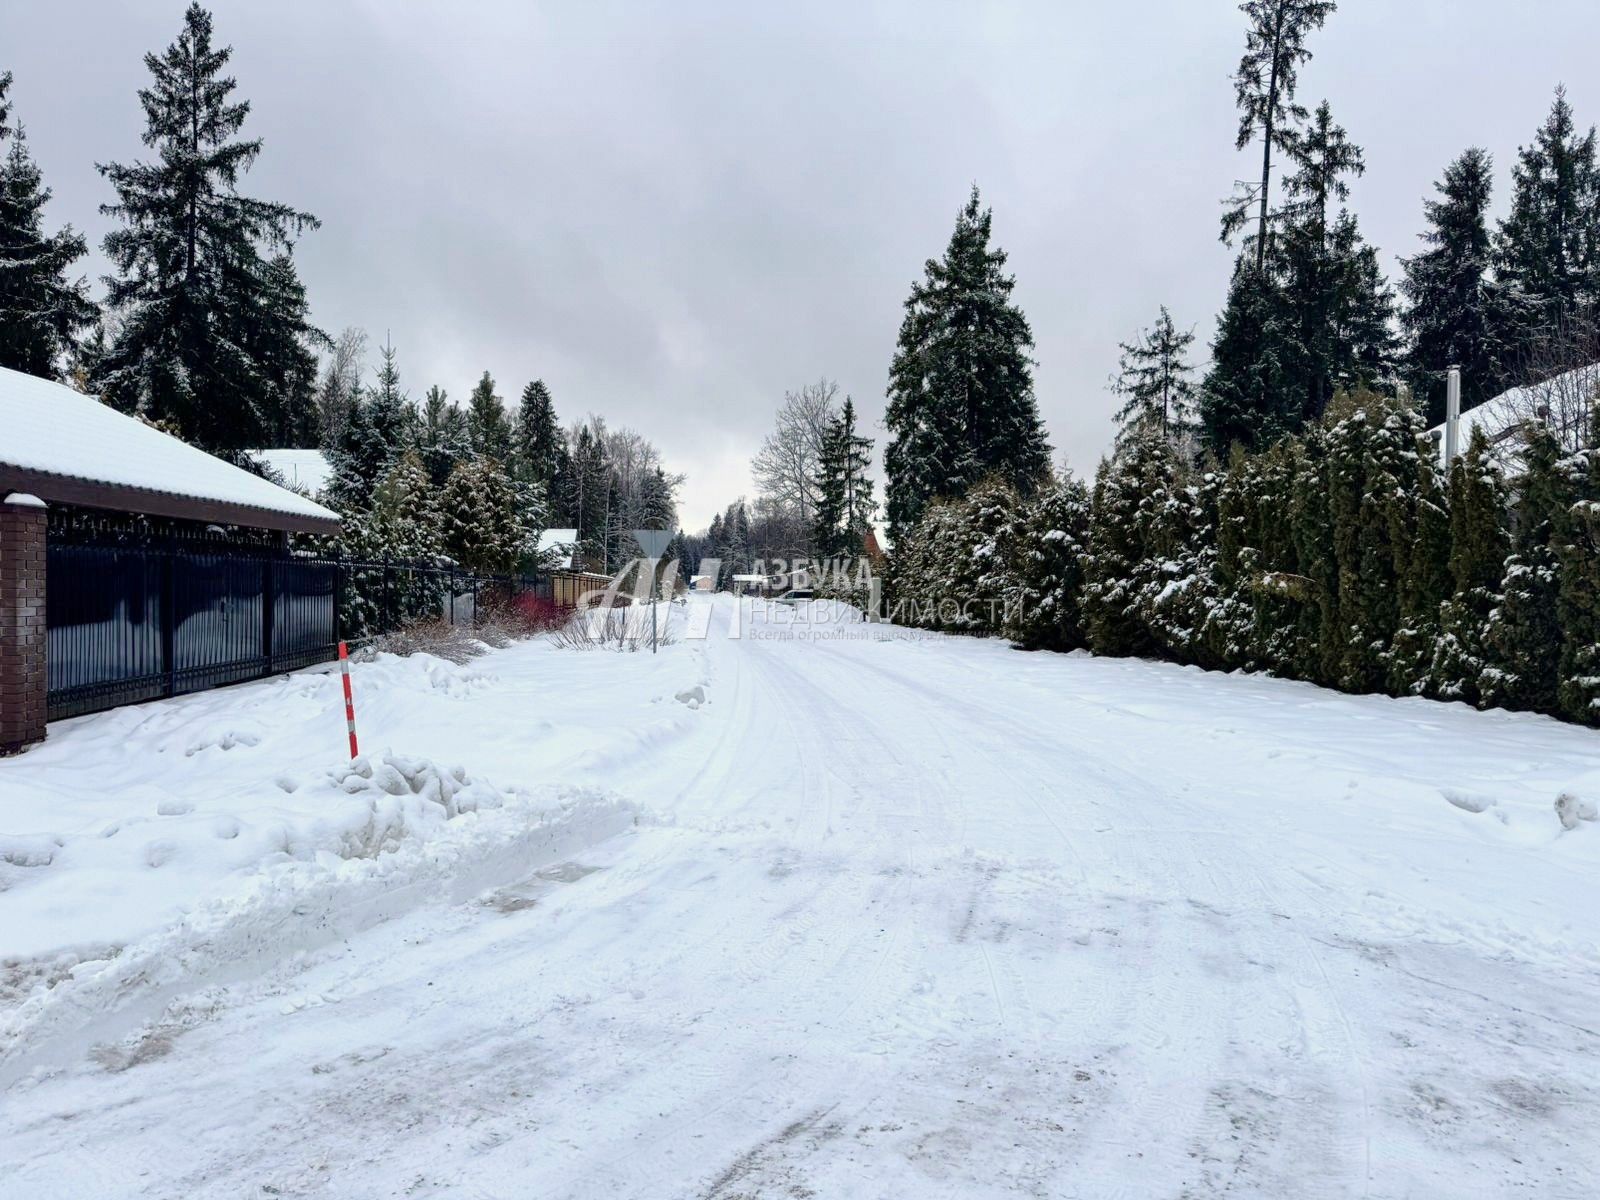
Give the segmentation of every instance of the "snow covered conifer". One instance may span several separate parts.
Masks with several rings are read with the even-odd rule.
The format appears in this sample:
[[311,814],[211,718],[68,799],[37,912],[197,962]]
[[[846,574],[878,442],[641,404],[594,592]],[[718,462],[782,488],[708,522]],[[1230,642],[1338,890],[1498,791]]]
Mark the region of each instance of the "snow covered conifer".
[[1236,444],[1248,450],[1268,445],[1277,437],[1296,426],[1297,410],[1285,376],[1284,306],[1278,285],[1270,272],[1261,271],[1243,255],[1236,266],[1211,346],[1211,365],[1201,387],[1198,405],[1204,441],[1219,458],[1227,456]]
[[1420,694],[1431,692],[1431,665],[1440,637],[1441,606],[1452,596],[1453,584],[1450,566],[1451,524],[1446,491],[1432,443],[1420,434],[1420,413],[1411,427],[1418,430],[1415,474],[1409,498],[1398,494],[1390,518],[1399,523],[1394,532],[1399,572],[1400,627],[1396,631],[1389,659],[1389,690],[1395,695]]
[[1066,651],[1085,646],[1082,607],[1084,559],[1088,549],[1090,508],[1088,488],[1079,480],[1063,472],[1021,506],[998,537],[999,557],[1008,565],[1007,614],[1004,633],[1024,648]]
[[1427,425],[1434,426],[1444,421],[1447,367],[1462,366],[1462,408],[1467,411],[1491,395],[1499,377],[1500,286],[1492,279],[1492,243],[1488,223],[1493,164],[1488,151],[1471,146],[1449,165],[1436,187],[1440,197],[1423,202],[1428,229],[1421,237],[1429,248],[1414,257],[1402,259],[1402,290],[1407,304],[1401,316],[1409,339],[1405,372],[1423,405]]
[[1429,673],[1429,692],[1442,698],[1476,703],[1479,698],[1479,678],[1486,666],[1484,640],[1485,623],[1500,601],[1499,590],[1509,549],[1504,482],[1489,453],[1489,444],[1481,427],[1474,427],[1466,453],[1453,463],[1450,474],[1450,568],[1453,593],[1441,607],[1439,635]]
[[434,384],[425,395],[418,424],[417,447],[422,462],[434,487],[442,487],[456,466],[472,455],[465,414],[450,401],[445,390]]
[[1600,726],[1600,396],[1592,404],[1592,426],[1587,448],[1561,462],[1573,500],[1553,523],[1554,546],[1559,570],[1557,609],[1562,641],[1558,672],[1558,697],[1562,711],[1573,720]]
[[534,532],[526,497],[521,496],[508,472],[491,458],[476,458],[461,463],[452,471],[441,496],[444,551],[468,570],[491,574],[505,574],[514,571],[529,549]]
[[212,451],[235,452],[262,444],[267,381],[249,346],[267,284],[267,256],[287,249],[298,234],[317,225],[315,217],[286,205],[240,196],[237,181],[261,153],[261,140],[236,140],[251,106],[232,97],[236,81],[223,73],[232,51],[212,47],[212,17],[197,3],[189,4],[179,38],[162,53],[145,55],[152,82],[138,93],[147,123],[142,141],[155,152],[155,162],[115,163],[99,167],[117,193],[116,203],[102,206],[103,213],[122,222],[103,242],[114,269],[106,303],[120,318],[116,340],[102,359],[93,384],[116,407],[171,424],[189,441]]
[[513,434],[513,461],[516,475],[536,488],[541,496],[548,500],[560,473],[565,449],[565,442],[557,420],[550,391],[542,379],[532,381],[524,388],[519,404]]
[[327,336],[310,325],[305,288],[289,253],[279,253],[263,266],[257,315],[246,327],[246,348],[254,358],[261,386],[260,411],[265,443],[277,447],[315,447],[319,444],[320,428],[316,393],[318,364],[311,344],[331,345]]
[[410,449],[395,459],[385,470],[374,492],[370,523],[380,551],[386,557],[405,566],[391,572],[389,595],[394,614],[406,622],[438,615],[439,587],[431,575],[411,570],[409,564],[435,564],[441,549],[440,521],[431,481],[418,453]]
[[352,400],[345,424],[334,444],[327,452],[330,466],[330,475],[324,499],[345,518],[370,509],[373,491],[391,459],[390,448],[379,436],[372,421],[370,402],[358,393]]
[[1564,471],[1559,443],[1549,429],[1536,423],[1527,431],[1513,552],[1506,561],[1499,602],[1489,615],[1485,632],[1489,660],[1478,681],[1483,704],[1554,714],[1558,706],[1558,668],[1562,644],[1559,609],[1559,564],[1553,544],[1557,522],[1574,500]]
[[1031,351],[1034,341],[1025,315],[1010,301],[1016,279],[1005,273],[1006,253],[990,246],[992,219],[974,187],[942,259],[926,262],[924,278],[912,287],[891,367],[885,423],[891,435],[886,451],[888,521],[893,542],[915,525],[923,507],[935,497],[960,497],[981,478],[994,474],[1026,493],[1049,472],[1049,449],[1033,393]]
[[1192,424],[1194,401],[1193,368],[1186,355],[1195,338],[1192,331],[1178,331],[1164,304],[1154,325],[1130,343],[1121,343],[1118,375],[1113,380],[1112,391],[1125,401],[1116,415],[1120,438],[1152,426],[1171,441],[1180,438]]
[[1150,594],[1150,581],[1164,572],[1165,563],[1155,552],[1155,523],[1158,515],[1171,498],[1176,466],[1171,446],[1153,429],[1132,438],[1116,457],[1100,466],[1093,495],[1083,597],[1084,622],[1091,648],[1098,653],[1125,656],[1154,654],[1160,648],[1148,627],[1141,604]]
[[476,454],[504,463],[510,460],[512,445],[512,430],[502,399],[495,391],[495,382],[486,370],[470,395],[467,408],[467,421],[473,449]]
[[0,366],[51,379],[59,376],[80,332],[95,322],[96,308],[88,297],[85,280],[69,281],[67,269],[87,252],[86,240],[69,225],[52,235],[44,233],[42,211],[52,191],[43,185],[41,172],[28,151],[23,127],[10,125],[7,94],[13,77],[7,72],[0,74]]
[[823,437],[818,466],[818,494],[813,541],[817,556],[824,559],[859,555],[876,506],[872,498],[872,483],[870,475],[872,440],[857,433],[853,401],[848,395],[843,406],[829,423]]
[[1531,144],[1520,149],[1514,166],[1511,210],[1500,226],[1495,253],[1497,278],[1506,286],[1512,308],[1507,319],[1511,327],[1503,336],[1515,349],[1523,349],[1545,332],[1566,330],[1582,308],[1594,302],[1600,279],[1600,180],[1595,129],[1579,135],[1564,88],[1558,87],[1550,111]]

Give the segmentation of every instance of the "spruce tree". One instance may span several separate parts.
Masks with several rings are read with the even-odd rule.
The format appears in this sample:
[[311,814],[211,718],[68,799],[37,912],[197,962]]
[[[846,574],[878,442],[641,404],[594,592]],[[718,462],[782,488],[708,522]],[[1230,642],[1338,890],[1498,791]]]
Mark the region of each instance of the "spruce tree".
[[0,366],[51,380],[60,376],[81,332],[95,322],[96,308],[87,296],[85,280],[68,280],[67,269],[87,252],[86,240],[69,225],[52,235],[45,233],[41,211],[52,195],[27,148],[24,128],[10,125],[7,94],[13,77],[7,72],[0,74],[0,214]]
[[1257,281],[1264,277],[1270,245],[1270,187],[1273,151],[1287,152],[1294,146],[1296,129],[1307,113],[1294,99],[1299,67],[1312,57],[1305,44],[1308,34],[1321,27],[1337,6],[1330,0],[1246,0],[1239,7],[1247,19],[1246,48],[1233,80],[1240,117],[1235,149],[1241,151],[1259,139],[1263,148],[1259,183],[1243,187],[1226,205],[1222,229],[1224,241],[1228,241],[1254,220],[1257,230],[1246,249],[1253,256],[1256,275],[1246,278]]
[[354,399],[344,428],[327,454],[331,470],[324,500],[345,518],[370,510],[374,489],[393,458],[389,446],[379,435],[373,424],[370,402],[358,394]]
[[408,622],[438,616],[440,609],[440,588],[434,575],[414,569],[414,565],[434,566],[441,551],[441,524],[434,489],[419,455],[411,449],[394,459],[381,476],[373,494],[370,527],[381,554],[399,566],[391,569],[388,591],[392,617]]
[[1268,262],[1281,278],[1281,296],[1289,331],[1281,354],[1287,368],[1285,383],[1298,398],[1289,416],[1293,428],[1320,419],[1335,392],[1372,384],[1390,372],[1394,353],[1392,297],[1379,269],[1375,251],[1362,240],[1353,214],[1334,207],[1349,198],[1348,177],[1364,173],[1363,153],[1332,118],[1328,104],[1323,102],[1290,149],[1295,169],[1285,182],[1286,202],[1284,225]]
[[542,380],[535,380],[524,388],[519,404],[514,430],[512,460],[519,478],[535,486],[544,497],[548,498],[559,474],[565,443],[556,417],[550,392]]
[[1472,146],[1451,163],[1436,186],[1440,198],[1423,202],[1428,229],[1421,237],[1429,249],[1403,260],[1401,290],[1407,302],[1402,317],[1408,340],[1405,375],[1422,403],[1427,425],[1438,426],[1445,418],[1447,369],[1454,364],[1462,368],[1462,407],[1465,412],[1496,393],[1499,386],[1501,349],[1497,337],[1504,323],[1500,287],[1492,276],[1492,243],[1487,219],[1492,190],[1492,159],[1485,150]]
[[1264,447],[1298,424],[1299,409],[1288,383],[1285,347],[1285,305],[1273,273],[1257,268],[1247,256],[1240,256],[1211,346],[1211,365],[1203,383],[1199,400],[1200,423],[1205,442],[1217,457],[1226,457],[1236,445],[1248,450]]
[[495,384],[489,372],[485,371],[469,397],[467,409],[468,428],[474,452],[480,456],[489,457],[503,464],[511,461],[512,431],[502,399],[495,391]]
[[425,395],[418,422],[417,447],[421,461],[434,488],[442,487],[455,467],[472,454],[465,414],[450,401],[444,389],[433,384]]
[[1168,440],[1180,439],[1192,425],[1194,400],[1193,369],[1186,355],[1195,338],[1192,331],[1178,331],[1164,304],[1154,325],[1130,343],[1120,343],[1119,371],[1110,389],[1124,401],[1116,416],[1119,439],[1146,428],[1155,428]]
[[872,499],[872,482],[868,474],[871,462],[872,440],[857,433],[853,401],[848,395],[842,408],[830,421],[823,437],[818,466],[818,495],[813,542],[817,556],[826,559],[859,556],[876,506]]
[[320,426],[316,395],[317,362],[312,345],[332,345],[327,336],[310,325],[305,289],[289,254],[281,252],[264,265],[258,319],[251,324],[246,348],[255,361],[262,389],[260,409],[265,441],[269,446],[311,448],[320,444]]
[[993,473],[1026,492],[1049,471],[1049,450],[1032,389],[1032,336],[1025,315],[1010,301],[1016,280],[1005,272],[1006,253],[991,246],[992,212],[981,208],[978,190],[974,187],[942,259],[927,261],[923,280],[915,284],[908,299],[890,374],[886,423],[891,435],[886,451],[888,517],[892,539],[912,528],[926,503],[936,496],[961,496],[980,479]]
[[536,531],[529,522],[525,498],[520,496],[510,475],[495,459],[481,457],[458,464],[447,480],[440,503],[443,516],[443,543],[445,552],[468,570],[488,574],[505,574],[514,571],[530,549]]
[[253,199],[238,193],[238,180],[260,155],[261,141],[236,139],[251,106],[232,97],[236,81],[223,73],[232,50],[213,48],[211,14],[192,2],[177,40],[161,54],[145,55],[152,82],[138,93],[148,123],[142,141],[155,152],[155,162],[100,165],[118,198],[100,210],[122,224],[106,236],[103,247],[117,274],[108,279],[108,305],[121,318],[117,339],[100,364],[94,383],[110,403],[175,427],[183,437],[207,449],[229,453],[263,444],[269,385],[261,365],[250,351],[268,287],[267,256],[285,249],[299,233],[318,224],[313,217],[284,204]]
[[381,353],[381,361],[367,402],[367,419],[373,436],[377,440],[385,465],[396,458],[416,441],[418,421],[415,408],[401,385],[395,348],[387,340]]
[[1595,301],[1600,277],[1600,172],[1597,168],[1595,129],[1579,135],[1563,88],[1558,87],[1550,112],[1530,145],[1521,148],[1514,168],[1510,213],[1500,226],[1496,249],[1497,274],[1508,290],[1508,331],[1502,335],[1514,350],[1525,351],[1537,336],[1564,333],[1582,309]]

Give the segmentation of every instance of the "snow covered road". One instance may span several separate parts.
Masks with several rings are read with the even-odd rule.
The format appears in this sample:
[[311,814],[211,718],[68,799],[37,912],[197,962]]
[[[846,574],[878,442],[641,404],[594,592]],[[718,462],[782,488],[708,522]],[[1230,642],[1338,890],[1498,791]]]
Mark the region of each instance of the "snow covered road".
[[[638,824],[453,900],[418,905],[240,977],[209,977],[136,1025],[30,1070],[0,1100],[0,1193],[8,1197],[815,1197],[1594,1196],[1600,1175],[1599,826],[1563,831],[1552,804],[1561,784],[1600,758],[1600,736],[1540,718],[1328,693],[1305,685],[1082,656],[1022,655],[1000,645],[738,608],[694,597],[687,618],[712,627],[649,658],[523,645],[481,660],[492,677],[440,708],[367,707],[396,752],[461,763],[503,788],[567,785],[637,805]],[[10,821],[31,782],[65,766],[27,756],[0,769],[0,812]],[[112,713],[58,731],[48,752],[63,755],[126,716]],[[288,766],[270,735],[241,752],[263,779]],[[698,685],[708,702],[693,709],[673,694]],[[555,670],[564,686],[540,689],[524,682]]]

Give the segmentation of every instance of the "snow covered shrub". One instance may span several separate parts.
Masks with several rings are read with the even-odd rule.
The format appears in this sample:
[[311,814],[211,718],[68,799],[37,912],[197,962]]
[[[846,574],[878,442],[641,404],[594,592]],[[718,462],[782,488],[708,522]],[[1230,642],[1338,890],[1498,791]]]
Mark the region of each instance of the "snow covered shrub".
[[1551,431],[1536,424],[1528,433],[1519,488],[1513,554],[1506,560],[1499,601],[1486,620],[1484,637],[1488,654],[1479,682],[1483,704],[1551,713],[1558,711],[1558,671],[1563,641],[1558,603],[1560,567],[1555,548],[1558,531],[1576,498],[1571,475],[1563,469],[1560,447]]
[[897,547],[890,575],[889,614],[897,621],[935,630],[979,634],[996,633],[1002,625],[1011,576],[1002,555],[1003,534],[1020,510],[1021,502],[1015,490],[1001,479],[993,478],[981,482],[961,500],[937,500],[927,505],[915,526]]
[[427,653],[457,664],[463,664],[484,653],[484,639],[480,639],[471,628],[439,619],[430,621],[414,622],[399,630],[377,636],[370,644],[371,650],[405,656],[417,653]]
[[1475,428],[1464,456],[1456,460],[1451,469],[1449,495],[1449,566],[1453,591],[1441,606],[1433,657],[1427,668],[1427,692],[1440,698],[1476,703],[1479,699],[1479,678],[1486,666],[1484,632],[1489,615],[1500,602],[1500,586],[1509,545],[1505,521],[1507,502],[1504,482],[1489,453],[1489,443],[1481,428]]
[[1565,459],[1561,465],[1573,501],[1554,522],[1554,548],[1559,570],[1557,605],[1563,641],[1558,668],[1558,698],[1562,713],[1574,720],[1600,726],[1600,396],[1592,406],[1591,430],[1587,448]]
[[1082,616],[1083,561],[1089,543],[1089,495],[1084,483],[1065,473],[1055,477],[1013,515],[997,534],[997,556],[1006,569],[1004,588],[1006,611],[1003,632],[1025,649],[1073,650],[1086,645]]

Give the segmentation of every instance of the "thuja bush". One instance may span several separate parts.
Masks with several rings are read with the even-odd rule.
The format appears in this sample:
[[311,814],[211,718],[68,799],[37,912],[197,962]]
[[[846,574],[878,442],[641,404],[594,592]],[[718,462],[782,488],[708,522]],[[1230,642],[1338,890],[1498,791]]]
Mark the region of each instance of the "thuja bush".
[[1066,476],[1043,481],[1025,498],[1003,483],[985,482],[964,497],[932,503],[895,549],[890,571],[891,613],[904,622],[950,631],[1006,635],[1024,649],[1090,649],[1099,654],[1161,658],[1212,669],[1263,671],[1353,692],[1424,696],[1542,712],[1600,726],[1600,413],[1584,450],[1565,455],[1546,429],[1529,427],[1496,454],[1479,431],[1447,473],[1415,407],[1403,399],[1363,391],[1338,397],[1320,423],[1251,455],[1237,450],[1226,464],[1192,461],[1157,430],[1137,433],[1100,465],[1092,489]]

